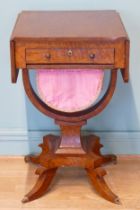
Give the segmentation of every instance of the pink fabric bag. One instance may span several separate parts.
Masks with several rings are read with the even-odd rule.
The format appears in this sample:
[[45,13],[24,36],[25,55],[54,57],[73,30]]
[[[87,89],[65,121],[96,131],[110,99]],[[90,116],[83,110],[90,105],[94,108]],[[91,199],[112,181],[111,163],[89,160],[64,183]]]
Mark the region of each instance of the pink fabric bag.
[[101,91],[103,82],[104,75],[104,71],[103,70],[95,69],[94,70],[88,69],[78,69],[80,70],[74,69],[53,69],[49,70],[38,70],[36,71],[37,87],[39,94],[42,100],[49,106],[57,110],[63,111],[66,112],[73,112],[83,110],[91,106],[95,102],[99,95]]

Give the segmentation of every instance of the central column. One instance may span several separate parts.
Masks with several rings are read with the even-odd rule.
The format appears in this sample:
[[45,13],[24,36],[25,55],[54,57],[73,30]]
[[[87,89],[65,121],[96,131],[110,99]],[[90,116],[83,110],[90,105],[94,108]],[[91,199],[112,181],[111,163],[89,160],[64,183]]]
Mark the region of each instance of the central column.
[[72,122],[68,122],[55,120],[57,121],[54,122],[60,126],[61,134],[61,142],[57,151],[55,152],[57,153],[61,153],[74,154],[72,153],[79,154],[85,154],[85,152],[82,147],[81,142],[81,127],[86,124],[86,121]]

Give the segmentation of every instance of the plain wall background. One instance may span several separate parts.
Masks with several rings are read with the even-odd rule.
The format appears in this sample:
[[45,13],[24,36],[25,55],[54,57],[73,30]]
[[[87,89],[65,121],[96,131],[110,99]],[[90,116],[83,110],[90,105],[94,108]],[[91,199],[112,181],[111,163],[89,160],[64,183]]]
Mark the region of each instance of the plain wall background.
[[[26,97],[22,86],[21,75],[20,73],[17,84],[11,84],[10,65],[10,58],[9,41],[11,33],[17,17],[17,14],[23,10],[95,10],[114,9],[118,11],[121,16],[131,41],[130,60],[130,80],[129,84],[124,84],[119,73],[119,77],[116,92],[111,102],[105,110],[95,118],[88,121],[88,125],[84,129],[120,133],[126,133],[129,139],[133,132],[136,136],[138,134],[137,140],[139,140],[140,124],[140,60],[139,56],[140,48],[140,2],[137,0],[105,0],[73,0],[69,1],[63,0],[7,0],[1,1],[0,8],[0,136],[1,136],[0,140],[3,145],[2,151],[7,151],[5,148],[6,146],[2,138],[8,138],[5,136],[15,132],[25,131],[58,130],[57,126],[54,125],[53,120],[43,115],[32,106]],[[140,146],[138,142],[137,149],[140,153]]]

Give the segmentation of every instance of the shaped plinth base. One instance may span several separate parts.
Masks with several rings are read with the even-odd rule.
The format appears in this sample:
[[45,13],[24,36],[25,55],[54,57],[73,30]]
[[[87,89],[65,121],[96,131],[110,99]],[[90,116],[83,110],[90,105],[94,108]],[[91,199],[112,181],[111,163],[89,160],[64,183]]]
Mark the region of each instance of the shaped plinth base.
[[38,145],[42,148],[42,152],[36,156],[26,156],[25,159],[26,162],[31,162],[39,165],[36,171],[39,177],[35,185],[31,191],[27,194],[25,196],[22,201],[24,203],[34,200],[40,197],[46,193],[58,168],[62,166],[75,166],[84,168],[86,170],[87,174],[91,181],[91,183],[95,188],[99,194],[107,200],[117,204],[120,204],[119,198],[110,190],[104,179],[106,172],[101,166],[107,163],[116,163],[116,155],[102,155],[100,150],[103,145],[100,144],[99,137],[95,136],[96,135],[81,136],[80,133],[81,126],[86,122],[81,122],[74,124],[69,124],[65,122],[57,122],[61,128],[61,137],[52,135],[48,135],[43,137],[43,144]]

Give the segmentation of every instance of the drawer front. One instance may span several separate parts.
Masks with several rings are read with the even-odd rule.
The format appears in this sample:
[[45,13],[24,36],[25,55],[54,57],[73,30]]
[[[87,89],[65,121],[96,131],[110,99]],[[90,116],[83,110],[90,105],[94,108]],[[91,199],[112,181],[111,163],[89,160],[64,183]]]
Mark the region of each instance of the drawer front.
[[96,49],[74,48],[50,48],[46,49],[26,49],[26,63],[29,64],[69,64],[83,64],[114,64],[114,50],[113,48],[105,49]]

